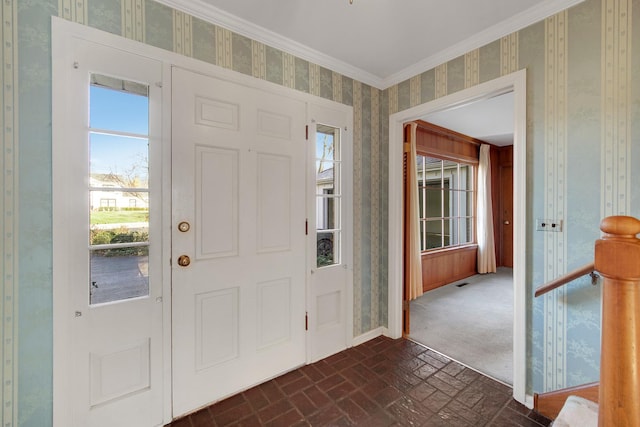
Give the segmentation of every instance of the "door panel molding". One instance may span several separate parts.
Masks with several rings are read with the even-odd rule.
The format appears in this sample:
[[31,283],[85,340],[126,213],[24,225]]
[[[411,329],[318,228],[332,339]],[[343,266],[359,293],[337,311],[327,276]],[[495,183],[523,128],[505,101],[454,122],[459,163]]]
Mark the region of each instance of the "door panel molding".
[[[160,61],[163,79],[155,84],[160,87],[163,100],[170,100],[172,87],[169,76],[174,66],[281,95],[304,102],[308,108],[312,106],[337,109],[349,115],[349,127],[353,127],[353,108],[325,99],[213,65],[169,51],[52,16],[52,64],[55,83],[73,62],[72,50],[68,47],[76,40],[85,40],[99,45],[115,47],[119,50]],[[162,334],[163,386],[162,423],[169,423],[173,418],[171,399],[172,388],[171,367],[171,302],[170,264],[171,260],[170,231],[173,227],[171,203],[162,203],[161,227],[163,231],[161,247],[162,264],[159,270],[162,278],[162,294],[157,296],[162,303],[162,319],[159,323],[164,325]],[[54,425],[73,425],[70,412],[68,368],[64,355],[71,335],[65,325],[74,319],[69,317],[70,304],[65,296],[55,292],[53,297],[54,363]],[[238,113],[234,104],[219,103],[213,99],[201,99],[201,124],[230,129],[237,128]],[[151,161],[162,165],[163,172],[171,169],[171,120],[164,120],[160,135],[151,135],[162,141],[162,148]],[[53,138],[61,138],[66,130],[63,119],[66,112],[56,100],[64,97],[64,90],[60,85],[53,84]],[[353,300],[352,283],[349,282],[347,295],[346,326],[347,346],[353,345]],[[162,176],[162,200],[171,200],[171,181],[168,173]],[[284,124],[274,129],[266,128],[265,132],[272,132],[273,141],[282,141]],[[55,290],[64,274],[64,270],[56,268],[54,272]],[[170,117],[171,104],[165,101],[161,106],[163,116]],[[352,282],[353,265],[348,262],[349,276]],[[352,222],[353,212],[351,208],[347,213],[348,222]],[[351,225],[346,225],[345,229],[353,230]]]
[[[63,25],[53,19],[53,77],[52,158],[53,220],[54,420],[54,425],[77,426],[107,426],[114,413],[136,425],[157,425],[163,422],[163,339],[162,222],[162,62],[148,56],[122,50],[101,42],[89,34],[76,34],[74,25]],[[145,275],[148,270],[148,294],[103,304],[91,304],[89,237],[89,195],[91,191],[89,174],[96,171],[90,165],[89,97],[92,80],[98,73],[148,87],[148,132],[144,132],[149,147],[144,166],[148,166],[148,188],[143,191],[149,195],[149,231],[148,262],[134,274]],[[121,159],[110,159],[118,165]]]
[[[307,161],[309,165],[307,173],[307,209],[308,223],[307,262],[308,266],[307,281],[308,352],[307,361],[311,363],[336,353],[353,345],[353,313],[354,297],[353,282],[354,278],[353,261],[353,134],[351,127],[354,112],[351,108],[332,105],[309,105],[309,129]],[[326,158],[326,165],[331,167],[322,171],[318,171],[317,134],[332,135],[333,150]],[[331,253],[331,262],[318,266],[322,247]],[[339,246],[338,259],[335,259],[335,246]],[[333,231],[334,227],[340,230],[336,235]],[[320,234],[331,237],[321,239]],[[338,139],[338,151],[334,150]]]

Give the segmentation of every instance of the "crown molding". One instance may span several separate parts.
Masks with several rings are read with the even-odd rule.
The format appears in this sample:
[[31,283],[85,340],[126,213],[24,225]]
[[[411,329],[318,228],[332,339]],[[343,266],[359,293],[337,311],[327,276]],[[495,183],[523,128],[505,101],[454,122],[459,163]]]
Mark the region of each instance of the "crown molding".
[[358,68],[290,39],[215,7],[200,0],[155,0],[157,2],[181,11],[249,38],[298,57],[379,89],[383,89],[383,79],[365,70]]
[[291,54],[379,89],[383,90],[464,54],[494,41],[580,3],[585,0],[545,0],[534,6],[500,23],[486,29],[469,38],[420,61],[386,78],[379,77],[365,70],[358,68],[271,31],[222,10],[200,0],[154,0],[160,3],[265,44]]
[[392,86],[465,54],[470,51],[479,48],[526,27],[541,21],[546,18],[580,3],[585,0],[546,0],[510,18],[480,32],[471,37],[420,61],[388,77],[383,80],[383,87],[387,88]]

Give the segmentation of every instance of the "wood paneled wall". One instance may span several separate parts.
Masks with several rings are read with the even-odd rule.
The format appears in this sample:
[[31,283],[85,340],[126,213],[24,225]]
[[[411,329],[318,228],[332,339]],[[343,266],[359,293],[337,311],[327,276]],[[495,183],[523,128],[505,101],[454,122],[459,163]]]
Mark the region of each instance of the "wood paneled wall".
[[[513,145],[505,147],[491,146],[492,182],[494,221],[494,236],[496,244],[496,260],[498,266],[512,266],[513,252],[512,241],[513,237],[512,228],[513,221],[512,214],[513,197],[512,186]],[[477,245],[472,244],[460,247],[450,248],[422,253],[423,291],[427,291],[477,274]],[[453,131],[422,121],[417,121],[416,141],[418,154],[469,164],[477,166],[481,141]]]
[[[430,251],[422,254],[422,268],[423,290],[427,291],[476,274],[477,245],[472,244],[467,246]],[[474,165],[478,164],[480,141],[462,134],[422,121],[417,121],[416,144],[418,154]]]
[[479,156],[479,147],[482,141],[467,136],[423,121],[415,121],[418,125],[416,135],[416,145],[418,154],[429,155],[429,156],[468,164],[477,165]]
[[425,292],[439,287],[471,276],[477,274],[477,245],[468,245],[468,246],[446,249],[425,253],[422,256],[422,267],[423,291]]

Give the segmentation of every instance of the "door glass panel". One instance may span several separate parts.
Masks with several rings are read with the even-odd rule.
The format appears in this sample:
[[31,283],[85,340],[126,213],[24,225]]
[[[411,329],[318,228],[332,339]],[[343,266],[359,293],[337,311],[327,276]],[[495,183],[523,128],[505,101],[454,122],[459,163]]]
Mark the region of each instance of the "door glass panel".
[[91,304],[98,304],[148,295],[148,247],[140,247],[136,249],[132,248],[97,250],[91,251],[91,285],[90,290]]
[[317,232],[317,267],[322,267],[332,265],[339,263],[339,253],[340,243],[339,239],[340,233],[339,231],[334,231],[330,232]]
[[93,74],[91,78],[90,97],[90,128],[95,129],[103,129],[144,135],[148,135],[149,124],[148,119],[148,86],[139,83],[127,81],[97,74]]
[[341,195],[340,128],[318,124],[316,132],[316,207],[317,267],[323,267],[340,263],[341,233],[341,208],[340,203]]
[[335,169],[334,162],[322,161],[316,161],[316,194],[326,194],[328,189],[333,194],[335,187]]
[[149,243],[149,192],[148,133],[149,123],[148,86],[100,75],[92,75],[90,91],[89,167],[89,205],[90,231],[89,235],[90,267],[90,305],[123,300],[149,295],[148,257]]
[[115,187],[148,188],[148,139],[146,138],[90,132],[90,170],[93,187]]
[[316,226],[317,230],[325,230],[340,229],[340,218],[338,214],[340,212],[339,199],[334,197],[329,196],[327,197],[317,197],[316,200],[317,204],[316,209]]

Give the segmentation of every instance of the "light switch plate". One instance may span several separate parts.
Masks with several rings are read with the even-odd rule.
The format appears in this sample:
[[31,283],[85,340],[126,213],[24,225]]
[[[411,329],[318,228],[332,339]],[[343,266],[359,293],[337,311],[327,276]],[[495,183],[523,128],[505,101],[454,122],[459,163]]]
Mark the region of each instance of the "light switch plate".
[[562,221],[560,220],[538,219],[536,219],[536,231],[562,232]]

